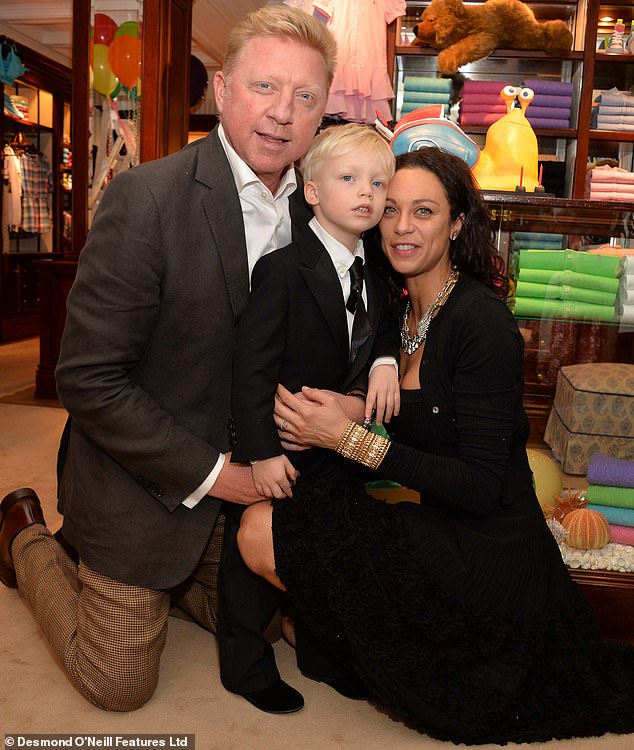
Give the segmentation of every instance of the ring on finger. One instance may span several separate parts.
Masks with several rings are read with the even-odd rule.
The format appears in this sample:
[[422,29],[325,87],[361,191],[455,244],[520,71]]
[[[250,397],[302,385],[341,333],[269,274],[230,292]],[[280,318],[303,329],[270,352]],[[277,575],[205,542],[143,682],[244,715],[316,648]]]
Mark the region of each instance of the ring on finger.
[[283,419],[280,424],[280,426],[281,430],[285,431],[287,429],[288,425],[288,423],[286,419]]

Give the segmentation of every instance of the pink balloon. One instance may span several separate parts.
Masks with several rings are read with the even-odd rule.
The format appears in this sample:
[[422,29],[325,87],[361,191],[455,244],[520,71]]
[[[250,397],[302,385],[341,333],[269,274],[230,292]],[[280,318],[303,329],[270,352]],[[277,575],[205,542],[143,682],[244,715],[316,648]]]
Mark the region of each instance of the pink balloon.
[[114,37],[118,27],[114,20],[107,15],[100,13],[96,13],[94,17],[94,42],[108,46]]

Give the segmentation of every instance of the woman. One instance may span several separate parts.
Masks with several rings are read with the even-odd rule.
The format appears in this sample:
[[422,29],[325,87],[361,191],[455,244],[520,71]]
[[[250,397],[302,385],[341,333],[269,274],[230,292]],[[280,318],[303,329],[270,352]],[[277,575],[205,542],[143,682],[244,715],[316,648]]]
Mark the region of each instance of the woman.
[[298,612],[329,650],[358,675],[379,701],[418,730],[442,739],[471,744],[517,742],[634,731],[634,648],[599,642],[588,605],[569,577],[537,501],[525,449],[529,428],[522,406],[523,343],[514,319],[501,299],[505,294],[485,209],[468,167],[459,159],[431,147],[399,157],[380,228],[383,252],[396,274],[396,289],[406,286],[407,300],[402,311],[401,414],[391,423],[391,441],[369,433],[348,420],[329,394],[305,388],[305,401],[280,388],[276,415],[286,441],[329,448],[421,493],[421,503],[385,504],[368,497],[361,487],[344,487],[323,483],[295,492],[293,499],[248,508],[238,539],[248,566],[288,592]]

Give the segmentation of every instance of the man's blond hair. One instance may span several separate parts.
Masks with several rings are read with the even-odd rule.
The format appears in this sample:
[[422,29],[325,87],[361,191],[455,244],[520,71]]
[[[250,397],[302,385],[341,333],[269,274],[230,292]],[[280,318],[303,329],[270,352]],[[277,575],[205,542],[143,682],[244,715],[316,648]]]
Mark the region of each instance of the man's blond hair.
[[264,37],[294,40],[315,50],[322,56],[326,69],[329,87],[333,80],[336,64],[336,41],[325,25],[303,11],[284,5],[274,5],[263,7],[248,14],[233,28],[229,35],[227,52],[223,64],[223,72],[229,77],[234,69],[237,61],[244,48],[253,38]]
[[305,181],[313,180],[317,178],[319,171],[325,161],[334,156],[338,157],[358,150],[375,154],[379,159],[382,167],[390,179],[395,172],[395,159],[388,143],[372,126],[352,123],[342,125],[335,125],[322,130],[315,138],[301,163],[301,171]]

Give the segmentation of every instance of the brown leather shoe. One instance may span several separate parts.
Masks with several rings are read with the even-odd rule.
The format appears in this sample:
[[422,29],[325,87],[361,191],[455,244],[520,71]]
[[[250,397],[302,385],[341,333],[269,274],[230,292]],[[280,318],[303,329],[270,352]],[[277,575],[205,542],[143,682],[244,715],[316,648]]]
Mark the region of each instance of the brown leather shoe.
[[36,523],[45,524],[40,502],[35,491],[29,488],[22,488],[9,493],[0,504],[0,581],[9,587],[17,588],[16,574],[10,550],[14,537],[25,528]]

